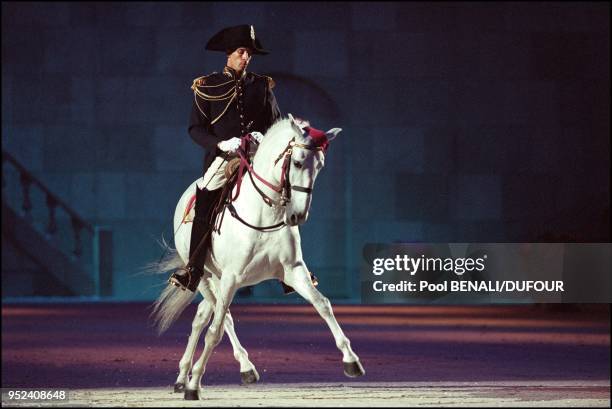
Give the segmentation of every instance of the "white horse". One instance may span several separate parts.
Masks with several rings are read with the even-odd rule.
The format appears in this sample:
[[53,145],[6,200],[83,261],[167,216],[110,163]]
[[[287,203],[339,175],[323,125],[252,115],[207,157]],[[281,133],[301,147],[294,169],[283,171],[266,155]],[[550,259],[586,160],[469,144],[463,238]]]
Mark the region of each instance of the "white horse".
[[[288,119],[281,119],[269,129],[254,156],[250,175],[245,176],[238,196],[229,208],[225,207],[220,232],[213,232],[211,248],[204,265],[205,273],[197,287],[204,299],[198,306],[187,348],[179,364],[180,371],[175,384],[175,392],[184,391],[185,400],[196,400],[200,398],[201,380],[211,354],[222,338],[225,329],[231,341],[235,357],[239,362],[243,383],[257,382],[259,376],[246,351],[240,344],[235,334],[229,306],[237,290],[270,279],[280,279],[312,304],[331,329],[336,345],[343,355],[344,373],[351,378],[365,373],[357,355],[352,351],[349,340],[344,334],[334,316],[330,302],[314,286],[302,256],[299,226],[307,220],[312,197],[312,189],[319,171],[323,168],[327,144],[342,130],[334,128],[324,133],[306,126],[307,135],[290,114]],[[187,207],[195,193],[197,179],[185,191],[178,202],[174,218],[176,252],[157,267],[161,271],[184,267],[188,261],[191,229],[191,223],[184,223]],[[165,331],[191,301],[195,295],[169,284],[156,302],[154,314],[161,332]],[[205,335],[205,346],[201,356],[192,367],[192,361],[200,334],[209,321],[212,314],[214,318]],[[303,127],[310,124],[298,123]]]

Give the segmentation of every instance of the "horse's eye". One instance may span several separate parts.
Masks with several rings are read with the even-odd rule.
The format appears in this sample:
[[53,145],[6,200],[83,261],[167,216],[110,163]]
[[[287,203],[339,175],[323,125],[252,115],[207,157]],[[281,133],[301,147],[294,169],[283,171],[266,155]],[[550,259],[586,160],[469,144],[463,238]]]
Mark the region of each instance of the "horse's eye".
[[294,161],[294,163],[295,167],[299,169],[302,168],[302,163],[297,161]]

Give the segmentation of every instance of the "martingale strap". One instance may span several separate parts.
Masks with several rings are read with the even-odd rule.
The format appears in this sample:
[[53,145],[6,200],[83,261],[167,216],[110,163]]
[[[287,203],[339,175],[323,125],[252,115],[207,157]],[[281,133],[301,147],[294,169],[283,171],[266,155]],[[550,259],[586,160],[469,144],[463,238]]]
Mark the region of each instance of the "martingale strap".
[[272,230],[281,228],[285,226],[285,222],[280,222],[274,225],[261,227],[255,226],[247,222],[239,216],[235,208],[232,203],[227,203],[227,207],[231,215],[246,226],[256,230],[264,232],[268,231],[272,231]]
[[273,207],[275,203],[274,200],[264,193],[257,185],[253,179],[253,176],[251,172],[248,172],[252,185],[255,189],[260,195],[265,203],[270,207]]

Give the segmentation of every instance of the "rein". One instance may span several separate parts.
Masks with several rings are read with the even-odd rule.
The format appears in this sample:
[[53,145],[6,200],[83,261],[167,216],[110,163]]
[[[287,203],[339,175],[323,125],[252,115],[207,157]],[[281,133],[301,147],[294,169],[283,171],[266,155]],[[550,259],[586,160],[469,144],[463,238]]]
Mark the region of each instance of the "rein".
[[[256,172],[246,156],[246,152],[248,152],[248,144],[252,142],[256,142],[250,133],[244,136],[241,141],[241,145],[237,152],[240,159],[240,164],[237,177],[236,190],[235,194],[228,203],[227,207],[232,216],[248,227],[260,231],[266,231],[279,228],[285,225],[284,221],[271,226],[260,227],[251,225],[239,216],[232,203],[239,195],[244,172],[247,171],[251,180],[252,185],[262,198],[264,202],[271,207],[283,207],[290,202],[291,194],[291,190],[308,194],[312,194],[312,187],[292,186],[289,180],[290,162],[294,147],[310,150],[323,150],[323,147],[311,146],[295,142],[295,138],[292,139],[274,162],[275,166],[279,160],[283,159],[280,184],[276,186],[263,178]],[[252,177],[254,176],[273,191],[281,194],[280,200],[276,201],[270,197],[259,188]]]
[[[292,186],[289,181],[290,160],[294,147],[310,150],[322,151],[322,148],[317,146],[311,146],[299,143],[292,139],[274,162],[275,165],[284,158],[281,171],[281,180],[277,187],[262,177],[256,172],[246,156],[247,141],[253,141],[251,135],[247,134],[242,139],[241,148],[237,151],[240,158],[240,165],[237,183],[237,188],[236,193],[232,199],[232,202],[236,200],[240,191],[240,187],[245,170],[247,170],[251,179],[253,185],[264,201],[269,207],[284,206],[290,201],[290,190],[311,194],[312,192],[312,187]],[[277,203],[260,189],[253,180],[254,176],[272,190],[281,194],[281,200]]]

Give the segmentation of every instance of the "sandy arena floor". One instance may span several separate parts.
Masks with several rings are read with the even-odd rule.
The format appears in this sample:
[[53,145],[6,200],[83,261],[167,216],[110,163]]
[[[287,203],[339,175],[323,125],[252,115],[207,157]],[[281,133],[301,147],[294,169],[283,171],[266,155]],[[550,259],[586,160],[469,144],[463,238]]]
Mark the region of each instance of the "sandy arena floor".
[[[334,313],[366,370],[366,375],[357,379],[346,378],[342,373],[341,355],[335,347],[330,331],[310,305],[233,305],[232,310],[237,334],[262,378],[256,385],[240,386],[239,364],[233,358],[229,340],[225,337],[211,358],[204,378],[200,401],[190,402],[172,390],[195,310],[193,304],[164,336],[157,337],[147,321],[148,304],[15,304],[2,306],[2,388],[59,388],[69,390],[69,402],[25,402],[32,406],[363,406],[610,406],[610,338],[609,309],[554,310],[525,306],[334,306]],[[3,396],[3,406],[20,405]]]

